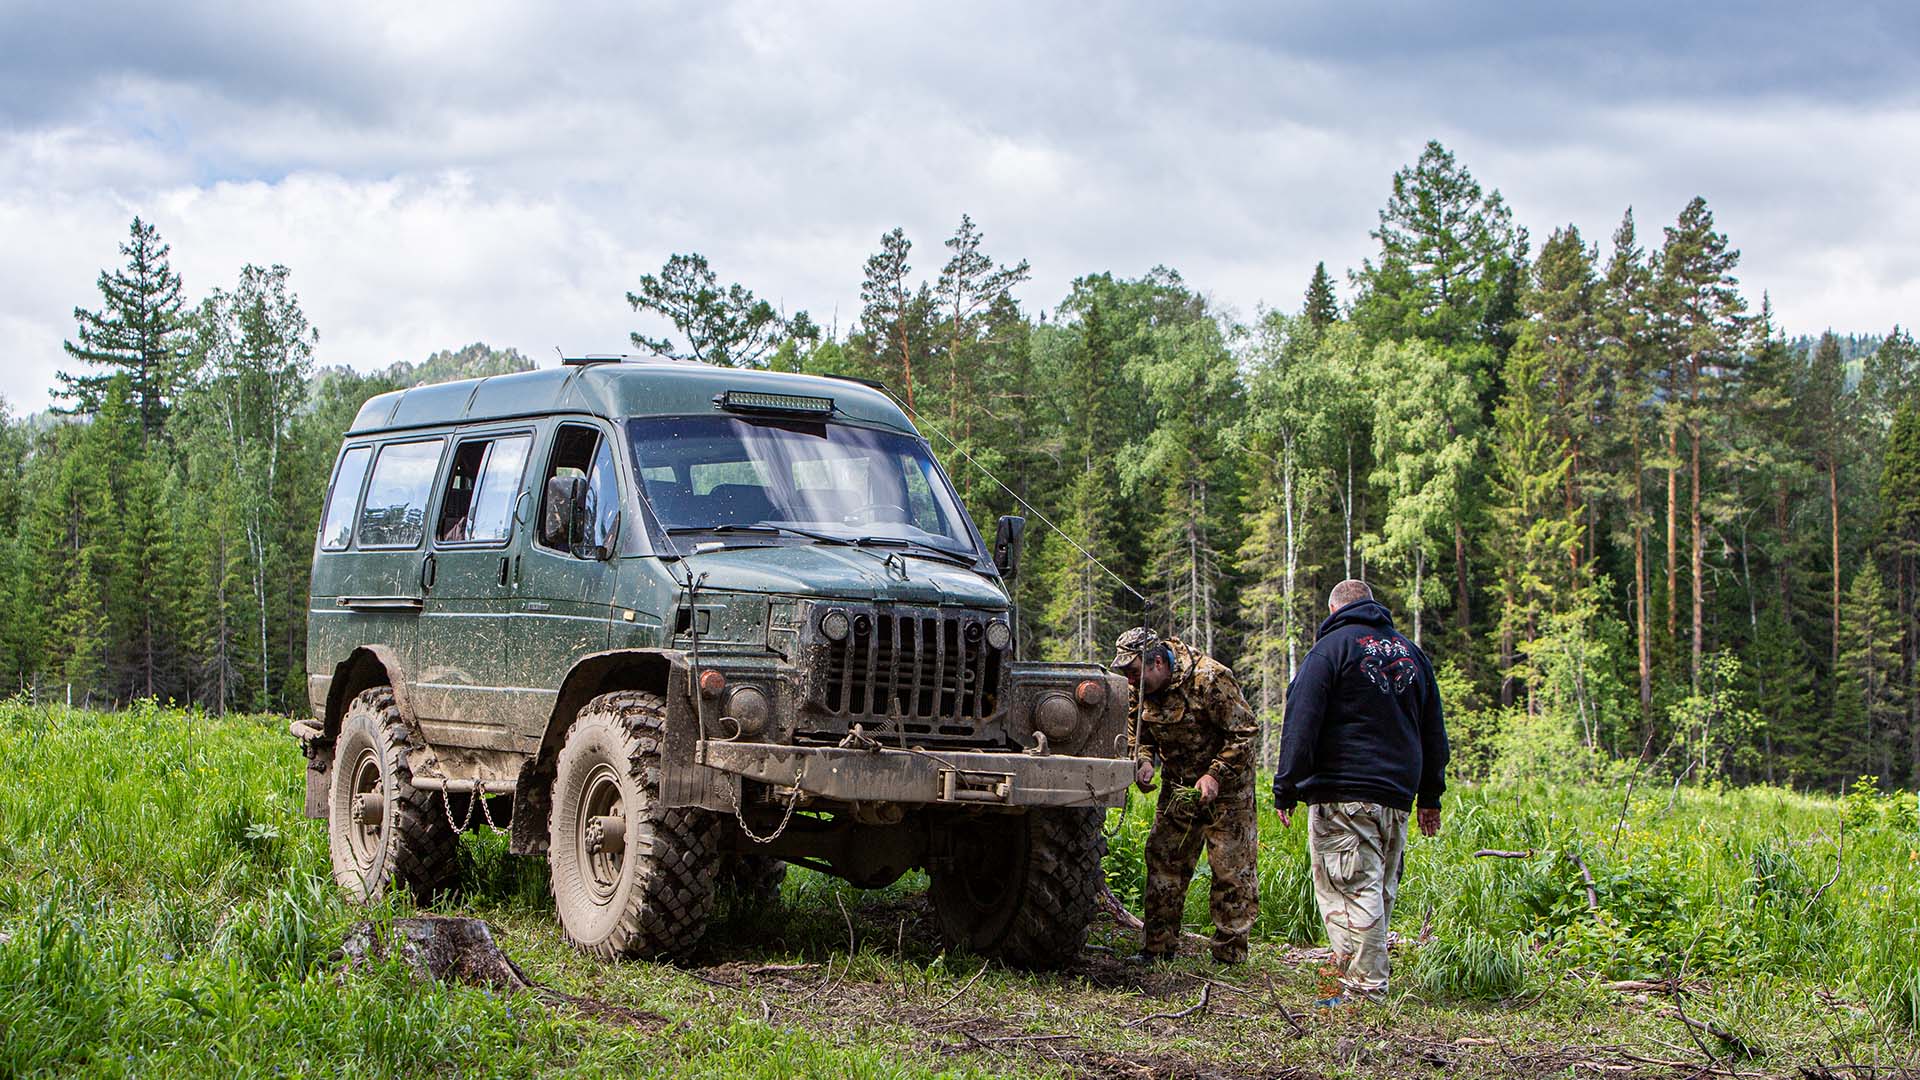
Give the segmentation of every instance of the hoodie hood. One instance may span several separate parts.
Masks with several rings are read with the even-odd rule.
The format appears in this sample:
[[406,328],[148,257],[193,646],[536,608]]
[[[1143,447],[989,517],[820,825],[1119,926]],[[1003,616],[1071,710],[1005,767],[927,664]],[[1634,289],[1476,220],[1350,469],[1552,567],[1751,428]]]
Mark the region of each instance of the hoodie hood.
[[1388,608],[1375,599],[1368,598],[1350,603],[1331,613],[1320,625],[1317,632],[1317,638],[1326,638],[1332,631],[1348,626],[1364,626],[1380,629],[1393,630],[1394,626],[1391,614]]

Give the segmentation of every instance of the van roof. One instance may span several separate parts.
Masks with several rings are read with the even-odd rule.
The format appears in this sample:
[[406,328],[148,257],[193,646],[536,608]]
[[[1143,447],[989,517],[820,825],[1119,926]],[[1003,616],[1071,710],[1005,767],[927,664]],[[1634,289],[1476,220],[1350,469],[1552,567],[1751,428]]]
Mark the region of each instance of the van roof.
[[610,418],[707,414],[716,409],[714,398],[726,390],[832,397],[836,416],[917,434],[900,408],[883,391],[850,379],[730,368],[685,361],[641,361],[633,362],[596,362],[415,387],[372,397],[361,408],[347,434],[362,435],[395,430],[560,413],[585,413]]

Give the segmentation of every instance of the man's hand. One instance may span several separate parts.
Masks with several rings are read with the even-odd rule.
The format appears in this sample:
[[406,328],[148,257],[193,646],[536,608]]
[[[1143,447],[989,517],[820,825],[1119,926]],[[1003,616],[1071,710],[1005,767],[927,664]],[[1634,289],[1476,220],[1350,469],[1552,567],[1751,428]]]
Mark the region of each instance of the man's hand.
[[1219,796],[1220,786],[1218,780],[1211,774],[1207,774],[1200,777],[1196,785],[1200,795],[1200,800],[1203,805],[1212,803]]
[[1136,786],[1143,792],[1151,790],[1155,773],[1155,768],[1151,761],[1140,761],[1136,771]]
[[1276,806],[1275,811],[1282,827],[1290,827],[1292,819],[1291,811],[1287,809],[1282,809]]
[[1417,810],[1417,822],[1421,834],[1426,837],[1434,837],[1440,832],[1441,824],[1441,810],[1437,807],[1422,807]]

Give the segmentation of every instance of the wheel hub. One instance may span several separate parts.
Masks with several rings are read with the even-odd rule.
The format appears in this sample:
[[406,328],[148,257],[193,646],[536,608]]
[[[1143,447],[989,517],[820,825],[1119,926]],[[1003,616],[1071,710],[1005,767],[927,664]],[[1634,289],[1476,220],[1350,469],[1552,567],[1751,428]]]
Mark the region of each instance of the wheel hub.
[[624,813],[625,795],[620,775],[610,764],[601,763],[590,772],[585,783],[576,840],[579,862],[585,872],[587,889],[595,903],[604,905],[612,901],[622,882],[627,820]]
[[357,825],[378,828],[383,824],[384,814],[384,801],[381,795],[376,792],[364,792],[354,796],[351,809],[351,820]]
[[587,850],[591,854],[623,854],[625,849],[626,820],[623,816],[607,815],[590,819],[587,826],[586,839]]

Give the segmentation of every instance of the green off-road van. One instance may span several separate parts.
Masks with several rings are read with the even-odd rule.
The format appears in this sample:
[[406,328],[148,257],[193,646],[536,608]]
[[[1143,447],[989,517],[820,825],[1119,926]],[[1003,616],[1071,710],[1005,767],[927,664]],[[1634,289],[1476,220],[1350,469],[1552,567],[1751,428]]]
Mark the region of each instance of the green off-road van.
[[1052,966],[1080,951],[1101,885],[1103,808],[1121,804],[1128,781],[1125,680],[1096,666],[1021,661],[1006,583],[1016,571],[1022,520],[1003,517],[990,552],[925,441],[882,389],[850,380],[727,369],[692,363],[588,361],[546,370],[415,388],[370,399],[344,439],[328,490],[313,559],[307,660],[311,717],[293,724],[308,759],[306,813],[327,819],[335,878],[357,899],[400,886],[424,900],[455,883],[457,833],[481,822],[508,829],[515,854],[546,854],[558,917],[570,941],[601,956],[678,957],[698,941],[721,889],[771,904],[789,862],[877,888],[924,867],[939,928],[948,942],[1025,966]]

